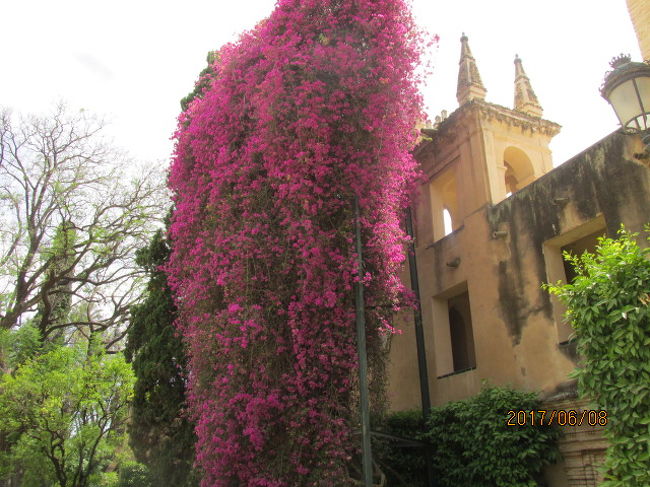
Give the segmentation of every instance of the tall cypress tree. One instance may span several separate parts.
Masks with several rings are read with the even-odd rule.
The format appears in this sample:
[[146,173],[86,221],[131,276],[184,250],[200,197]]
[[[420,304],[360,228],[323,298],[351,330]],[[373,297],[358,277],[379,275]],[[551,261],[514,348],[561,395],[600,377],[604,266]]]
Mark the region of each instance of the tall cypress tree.
[[149,276],[146,300],[132,309],[132,321],[125,352],[127,360],[132,363],[136,377],[135,392],[132,409],[132,417],[129,429],[131,445],[137,459],[148,466],[152,475],[153,485],[193,486],[197,484],[192,471],[195,437],[192,424],[183,413],[185,402],[185,376],[186,360],[182,339],[177,335],[173,324],[176,312],[164,272],[158,268],[167,261],[170,249],[161,230],[153,238],[149,246],[139,251],[137,258],[138,264],[145,268]]

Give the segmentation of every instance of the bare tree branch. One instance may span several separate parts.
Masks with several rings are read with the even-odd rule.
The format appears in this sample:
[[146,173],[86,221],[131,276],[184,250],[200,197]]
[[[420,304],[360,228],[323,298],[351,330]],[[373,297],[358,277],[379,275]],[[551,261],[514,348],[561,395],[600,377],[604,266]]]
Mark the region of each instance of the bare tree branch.
[[49,117],[28,117],[15,122],[8,110],[0,111],[0,327],[8,329],[32,319],[37,319],[44,339],[52,333],[88,326],[101,330],[117,327],[110,340],[115,345],[115,337],[123,336],[128,317],[128,309],[139,297],[143,271],[135,262],[136,250],[145,246],[154,229],[160,226],[166,199],[163,175],[151,169],[135,171],[126,157],[107,142],[102,135],[103,123],[82,113],[71,114],[60,104]]

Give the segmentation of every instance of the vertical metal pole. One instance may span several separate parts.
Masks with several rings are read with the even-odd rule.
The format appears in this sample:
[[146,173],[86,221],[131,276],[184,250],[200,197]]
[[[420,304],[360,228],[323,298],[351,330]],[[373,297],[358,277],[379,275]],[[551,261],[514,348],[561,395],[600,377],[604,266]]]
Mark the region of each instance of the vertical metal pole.
[[360,214],[358,196],[355,195],[354,201],[355,223],[356,245],[358,273],[359,280],[356,284],[355,293],[356,320],[357,342],[359,365],[359,378],[360,398],[361,420],[362,442],[362,459],[364,483],[364,487],[372,487],[372,458],[370,436],[369,403],[368,396],[367,371],[367,361],[366,338],[364,305],[363,284],[363,259],[362,255]]
[[413,226],[412,221],[411,209],[407,207],[406,214],[406,227],[407,233],[410,238],[408,257],[410,274],[411,286],[417,301],[414,311],[415,333],[417,353],[420,386],[422,410],[425,417],[428,417],[431,408],[427,365],[424,335],[423,330],[418,273],[415,251]]
[[[431,407],[425,344],[422,321],[421,300],[414,241],[414,237],[411,208],[406,209],[406,229],[410,240],[408,256],[411,282],[411,287],[414,293],[417,302],[414,311],[415,333],[421,397],[422,413],[425,421],[429,416]],[[436,483],[433,475],[432,464],[433,458],[430,450],[427,446],[424,453],[427,475],[427,483],[429,487],[435,487]]]

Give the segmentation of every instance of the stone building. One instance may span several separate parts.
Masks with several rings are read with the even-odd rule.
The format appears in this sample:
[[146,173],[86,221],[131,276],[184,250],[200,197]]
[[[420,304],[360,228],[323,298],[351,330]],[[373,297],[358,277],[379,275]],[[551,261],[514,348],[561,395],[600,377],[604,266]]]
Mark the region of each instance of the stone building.
[[[578,400],[574,385],[567,377],[577,363],[570,327],[563,321],[563,306],[540,287],[542,283],[570,279],[573,270],[562,258],[563,249],[575,253],[594,248],[598,235],[614,236],[622,223],[631,231],[640,231],[650,218],[650,171],[637,157],[643,150],[639,137],[613,133],[553,170],[549,142],[559,131],[561,126],[542,118],[543,111],[519,58],[515,58],[514,105],[512,109],[485,101],[486,92],[466,36],[462,36],[457,94],[459,107],[446,118],[439,118],[433,128],[422,130],[428,138],[419,145],[415,154],[426,176],[414,214],[415,242],[431,403],[435,406],[478,394],[483,381],[541,393],[548,409],[588,409],[588,405]],[[551,487],[588,487],[597,485],[597,466],[607,445],[596,427],[564,427],[565,435],[560,446],[565,460],[546,472]],[[392,340],[388,398],[394,411],[421,407],[415,333],[412,324],[403,325],[403,333]]]
[[650,60],[650,2],[647,0],[627,0],[628,11],[632,20],[642,54],[644,60]]

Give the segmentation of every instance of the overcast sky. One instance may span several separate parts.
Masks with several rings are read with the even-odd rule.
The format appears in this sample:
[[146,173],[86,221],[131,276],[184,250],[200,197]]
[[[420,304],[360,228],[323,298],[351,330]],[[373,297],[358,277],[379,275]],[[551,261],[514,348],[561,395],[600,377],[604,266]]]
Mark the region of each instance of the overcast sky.
[[[191,90],[200,70],[204,67],[206,53],[236,39],[239,32],[252,27],[271,12],[276,0],[203,1],[95,0],[0,0],[2,8],[0,83],[0,104],[19,112],[44,112],[58,100],[65,100],[71,106],[107,116],[115,142],[138,158],[167,164],[172,147],[170,139],[179,111],[179,100]],[[455,95],[461,33],[466,32],[487,91],[487,101],[511,107],[513,102],[514,56],[518,53],[544,110],[544,117],[564,126],[552,145],[556,166],[617,128],[615,116],[598,91],[611,58],[623,52],[642,60],[624,0],[550,0],[542,1],[510,0],[413,0],[413,10],[420,26],[441,37],[438,46],[431,51],[434,69],[424,93],[431,119],[443,109],[453,111],[457,106]]]

